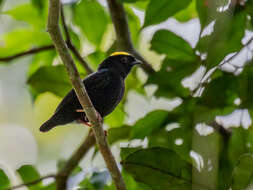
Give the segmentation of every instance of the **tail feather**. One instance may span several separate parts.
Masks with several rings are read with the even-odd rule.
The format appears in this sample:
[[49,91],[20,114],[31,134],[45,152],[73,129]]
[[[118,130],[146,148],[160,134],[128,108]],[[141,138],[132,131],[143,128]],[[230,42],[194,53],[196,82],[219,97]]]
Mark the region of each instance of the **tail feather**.
[[39,128],[41,132],[46,132],[50,130],[56,126],[57,125],[54,120],[50,119],[48,120],[39,127],[41,128]]

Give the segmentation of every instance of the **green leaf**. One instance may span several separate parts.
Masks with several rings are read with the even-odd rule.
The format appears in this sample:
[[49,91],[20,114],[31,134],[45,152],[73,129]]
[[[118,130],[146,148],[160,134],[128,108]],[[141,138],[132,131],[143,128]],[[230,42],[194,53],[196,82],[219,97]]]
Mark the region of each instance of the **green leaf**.
[[238,160],[239,157],[245,153],[246,153],[248,152],[247,147],[247,138],[249,131],[246,130],[240,127],[240,128],[233,129],[232,134],[233,135],[229,138],[228,155],[228,156],[230,164],[235,165]]
[[126,147],[128,148],[124,147],[122,148],[121,148],[120,152],[120,156],[122,160],[124,160],[131,154],[137,151],[142,149],[142,147]]
[[196,56],[193,49],[192,48],[189,43],[184,40],[184,39],[172,32],[167,30],[158,30],[154,35],[151,42],[151,50],[153,50],[157,52],[157,53],[164,54],[166,55],[168,59],[180,60],[185,61],[192,61],[196,60]]
[[253,155],[251,154],[244,154],[244,155],[240,157],[236,166],[233,171],[232,182],[231,186],[233,190],[245,190],[253,181],[253,177],[252,179],[253,173]]
[[[24,183],[26,183],[36,180],[40,178],[40,174],[38,172],[34,167],[34,166],[29,165],[25,165],[23,166],[17,170],[17,171],[21,178]],[[42,182],[40,182],[32,186],[26,187],[30,190],[37,190],[42,187]]]
[[[148,137],[148,146],[149,148],[154,147],[164,147],[174,151],[181,156],[186,160],[190,161],[191,160],[189,154],[192,148],[192,130],[193,129],[188,126],[181,126],[180,124],[180,127],[169,131],[167,131],[163,128],[156,132],[152,133],[153,134]],[[180,145],[176,144],[177,139],[178,140],[182,140],[182,144]]]
[[177,60],[165,59],[162,66],[161,70],[150,75],[149,76],[148,80],[145,85],[153,84],[157,85],[158,89],[156,90],[155,95],[159,97],[161,96],[169,98],[173,98],[178,96],[181,97],[186,97],[190,95],[190,90],[182,85],[182,81],[185,77],[189,76],[200,66],[200,62],[194,62],[196,61],[191,62],[179,61]]
[[216,18],[219,13],[217,10],[221,7],[227,6],[229,2],[229,0],[196,0],[196,9],[198,13],[200,22],[201,24],[201,28],[204,29],[204,27],[208,25],[211,21],[216,19]]
[[82,0],[80,3],[75,6],[74,7],[74,21],[79,27],[80,25],[81,30],[88,40],[98,47],[100,46],[102,39],[103,36],[108,24],[109,19],[104,9],[97,1],[93,0]]
[[41,16],[35,7],[30,4],[22,4],[10,10],[5,11],[4,13],[9,15],[13,17],[13,18],[17,20],[26,22],[36,27],[41,28],[45,28],[45,20],[43,20]]
[[11,184],[10,181],[8,177],[2,169],[0,169],[0,190],[3,190],[10,187]]
[[41,67],[45,66],[49,66],[53,64],[53,61],[56,55],[56,53],[53,49],[52,51],[47,51],[38,53],[34,55],[32,59],[30,65],[29,63],[29,68],[27,74],[29,78],[32,74],[33,74]]
[[38,69],[35,73],[30,76],[27,82],[32,89],[39,94],[41,93],[48,92],[48,91],[53,93],[58,96],[62,97],[66,95],[71,88],[71,85],[64,66],[60,65],[58,66],[45,66]]
[[213,34],[212,32],[211,37],[207,47],[211,47],[212,48],[208,48],[207,53],[208,53],[207,57],[207,61],[206,65],[208,70],[213,67],[219,64],[224,58],[224,57],[230,53],[239,51],[241,49],[242,45],[241,41],[244,36],[245,32],[246,18],[246,11],[239,7],[240,8],[235,8],[235,10],[233,14],[232,14],[229,9],[227,12],[221,13],[217,19],[215,24]]
[[52,183],[41,188],[38,190],[56,190],[56,185],[54,181],[53,183]]
[[139,139],[143,139],[154,131],[164,126],[169,118],[168,117],[169,115],[167,111],[159,110],[148,113],[144,118],[143,118],[137,121],[133,127],[132,128],[130,135],[131,139],[137,138]]
[[212,1],[214,0],[196,0],[196,9],[198,13],[200,22],[201,24],[202,29],[211,21],[210,16],[211,16],[210,13],[211,12],[210,5],[213,5]]
[[150,186],[153,190],[170,189],[180,189],[185,190],[191,189],[191,168],[192,170],[191,164],[182,159],[179,155],[172,151],[168,149],[164,148],[150,148],[148,149],[142,149],[130,154],[127,158],[122,161],[123,168],[133,176],[135,180],[146,184]]
[[175,15],[174,17],[179,21],[182,22],[186,22],[192,19],[197,17],[197,13],[195,9],[196,0],[192,0],[192,1],[189,6],[185,9],[184,9],[176,14]]
[[112,113],[105,117],[105,120],[104,120],[106,124],[107,124],[111,127],[117,127],[123,125],[123,124],[125,117],[124,107],[122,103],[121,104],[120,103]]
[[12,55],[25,51],[29,50],[31,48],[39,46],[47,45],[51,44],[51,41],[48,34],[44,31],[37,31],[29,29],[17,29],[3,35],[0,35],[0,57],[5,57],[11,55]]
[[234,101],[235,99],[239,97],[238,91],[239,87],[238,79],[237,78],[234,74],[228,73],[223,73],[223,75],[211,81],[207,86],[202,96],[199,100],[200,104],[207,106],[210,108],[223,108],[227,106],[235,106]]
[[154,0],[150,0],[150,1],[147,8],[145,18],[144,25],[143,27],[159,23],[166,20],[167,19],[171,16],[183,9],[185,9],[191,2],[191,0],[179,0],[181,1],[175,0],[158,0],[160,1]]
[[130,134],[130,132],[132,128],[132,127],[125,125],[127,126],[124,126],[116,128],[110,128],[108,131],[108,143],[111,144],[112,144],[120,140],[128,139]]
[[249,108],[251,111],[253,108],[253,90],[251,86],[251,85],[253,81],[253,68],[251,64],[249,64],[249,65],[245,67],[243,71],[239,76],[239,96],[241,100],[241,106],[245,108]]

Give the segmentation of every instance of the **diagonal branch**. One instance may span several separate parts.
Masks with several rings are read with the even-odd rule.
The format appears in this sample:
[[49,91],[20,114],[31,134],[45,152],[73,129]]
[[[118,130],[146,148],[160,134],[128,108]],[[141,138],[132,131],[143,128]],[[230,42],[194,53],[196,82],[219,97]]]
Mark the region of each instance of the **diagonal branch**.
[[[51,37],[56,49],[60,56],[66,68],[71,81],[79,101],[83,108],[92,126],[93,131],[100,149],[100,151],[103,157],[116,186],[118,190],[126,190],[125,184],[122,177],[115,160],[111,152],[108,144],[102,127],[102,123],[99,118],[98,114],[93,105],[88,95],[84,85],[77,70],[74,62],[69,52],[65,42],[62,37],[58,23],[59,23],[60,7],[60,0],[50,0],[49,3],[48,27],[48,31]],[[65,190],[57,186],[58,190]]]
[[17,53],[17,54],[6,57],[2,57],[2,59],[0,56],[0,62],[5,62],[12,61],[14,59],[19,58],[23,56],[29,55],[37,53],[44,51],[50,50],[54,49],[54,46],[52,45],[48,45],[44,46],[33,48],[29,50],[19,53]]
[[107,0],[107,2],[111,16],[113,24],[115,29],[117,40],[118,49],[126,51],[132,54],[143,62],[142,67],[148,74],[155,72],[155,71],[152,67],[136,50],[133,45],[127,20],[125,11],[123,5],[123,3],[121,3],[116,0]]
[[63,6],[61,6],[61,19],[64,30],[64,31],[66,38],[66,43],[68,47],[72,52],[78,60],[86,70],[88,74],[90,74],[94,72],[92,68],[89,65],[82,57],[75,46],[73,44],[69,33],[68,28],[66,24],[63,8]]

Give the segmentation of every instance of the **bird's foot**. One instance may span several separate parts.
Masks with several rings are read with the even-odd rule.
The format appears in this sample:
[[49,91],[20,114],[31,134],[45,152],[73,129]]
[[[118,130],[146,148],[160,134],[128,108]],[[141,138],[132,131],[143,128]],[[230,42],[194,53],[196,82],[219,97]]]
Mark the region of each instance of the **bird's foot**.
[[91,127],[92,127],[91,123],[89,122],[84,121],[80,119],[81,120],[77,120],[82,124],[86,126]]
[[77,109],[76,112],[80,113],[84,113],[84,110],[82,109]]
[[97,118],[99,122],[99,123],[103,123],[103,119],[98,111],[96,111]]
[[104,134],[107,138],[108,134],[107,130],[104,130]]

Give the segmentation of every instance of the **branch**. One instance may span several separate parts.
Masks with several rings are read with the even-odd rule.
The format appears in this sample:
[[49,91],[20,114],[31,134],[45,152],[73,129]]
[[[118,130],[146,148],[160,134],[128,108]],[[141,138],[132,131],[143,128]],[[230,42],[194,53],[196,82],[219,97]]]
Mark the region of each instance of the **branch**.
[[86,70],[88,74],[90,74],[94,72],[92,68],[89,65],[82,57],[75,46],[73,44],[67,27],[64,14],[63,7],[62,5],[61,7],[61,19],[64,30],[64,32],[66,36],[66,43],[68,47],[72,52],[78,60]]
[[89,149],[95,145],[96,141],[96,140],[92,131],[90,130],[89,134],[88,135],[85,140],[75,153],[73,153],[73,154],[61,170],[58,172],[56,180],[57,188],[62,190],[66,189],[67,181],[67,180],[71,173],[78,164],[80,161],[89,150]]
[[143,62],[144,63],[140,66],[145,70],[146,73],[150,74],[156,71],[152,68],[152,67],[135,49],[133,45],[127,20],[125,11],[122,3],[117,2],[117,0],[107,0],[107,2],[111,16],[113,24],[115,29],[117,40],[118,49],[126,51],[132,54]]
[[30,49],[30,50],[15,54],[15,55],[10,56],[6,57],[2,57],[2,59],[0,56],[0,62],[5,62],[12,61],[14,59],[19,58],[23,56],[29,55],[37,53],[44,51],[50,50],[54,49],[54,46],[52,45],[45,45],[47,46],[38,47]]
[[[126,190],[124,182],[115,160],[111,152],[108,144],[102,127],[102,123],[99,118],[98,113],[95,109],[88,95],[84,85],[77,70],[74,62],[70,54],[61,34],[58,23],[59,22],[60,4],[60,0],[50,0],[49,3],[48,27],[48,31],[51,37],[56,49],[60,56],[66,68],[71,81],[79,101],[83,108],[89,121],[92,125],[92,128],[96,138],[96,142],[98,143],[100,150],[114,182],[118,190]],[[64,190],[58,187],[56,187],[60,190]]]
[[48,175],[35,180],[27,183],[22,184],[15,186],[5,189],[6,190],[12,190],[22,187],[27,186],[31,186],[36,184],[40,182],[45,179],[51,178],[55,178],[57,176],[55,175],[51,174],[53,175]]

